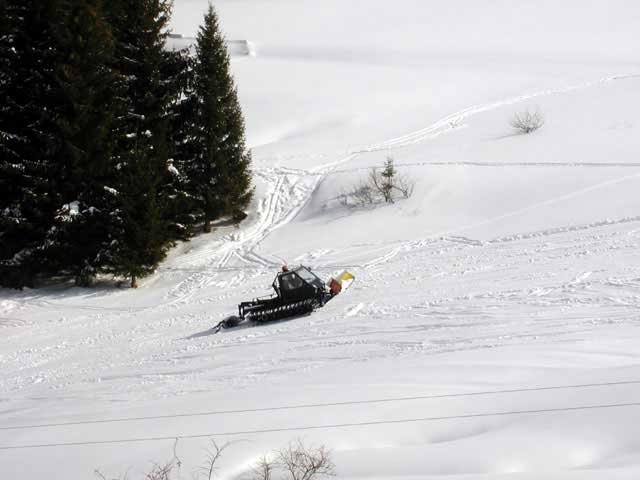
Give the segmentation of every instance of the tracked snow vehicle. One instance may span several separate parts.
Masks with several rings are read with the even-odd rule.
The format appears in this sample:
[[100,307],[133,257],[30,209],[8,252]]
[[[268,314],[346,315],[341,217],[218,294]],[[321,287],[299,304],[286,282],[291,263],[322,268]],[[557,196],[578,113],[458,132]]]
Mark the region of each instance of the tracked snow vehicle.
[[238,316],[232,316],[225,319],[215,327],[216,332],[224,328],[232,328],[247,320],[259,323],[267,322],[310,313],[316,309],[323,306],[353,282],[354,276],[348,272],[343,272],[338,276],[325,283],[308,268],[302,265],[291,270],[285,265],[277,275],[272,284],[275,293],[271,296],[257,298],[253,300],[240,303],[238,307]]

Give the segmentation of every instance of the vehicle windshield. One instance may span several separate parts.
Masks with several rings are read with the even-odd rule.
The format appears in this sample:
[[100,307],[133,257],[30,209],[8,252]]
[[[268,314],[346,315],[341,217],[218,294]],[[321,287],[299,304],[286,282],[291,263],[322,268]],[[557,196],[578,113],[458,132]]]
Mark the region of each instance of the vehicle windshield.
[[290,291],[295,290],[303,286],[304,284],[297,272],[291,272],[286,274],[285,274],[280,277],[280,283],[282,290],[286,291]]
[[317,277],[307,269],[303,267],[299,267],[295,272],[303,279],[308,283],[312,283],[317,280]]

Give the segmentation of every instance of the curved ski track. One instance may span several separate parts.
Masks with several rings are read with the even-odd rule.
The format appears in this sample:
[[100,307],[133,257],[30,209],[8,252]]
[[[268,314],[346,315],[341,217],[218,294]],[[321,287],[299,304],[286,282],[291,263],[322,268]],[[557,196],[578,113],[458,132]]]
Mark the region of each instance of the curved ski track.
[[[267,193],[257,206],[256,220],[243,229],[224,236],[177,257],[159,268],[164,276],[175,276],[178,281],[165,295],[165,302],[149,308],[112,308],[112,313],[130,314],[137,310],[152,310],[183,305],[191,301],[199,291],[213,286],[228,287],[241,284],[247,276],[270,270],[282,263],[281,259],[265,257],[256,252],[259,245],[274,231],[290,222],[305,206],[321,182],[330,174],[351,170],[338,168],[362,154],[383,150],[393,150],[429,140],[441,135],[454,132],[463,126],[463,122],[475,115],[491,110],[544,96],[557,95],[595,87],[615,81],[640,78],[639,74],[619,74],[568,87],[544,90],[518,96],[501,101],[472,106],[452,114],[422,129],[350,152],[337,160],[308,170],[280,167],[256,169],[255,173],[266,185]],[[542,162],[505,164],[489,162],[472,163],[422,162],[414,165],[468,165],[492,167],[538,166],[603,167],[639,167],[640,163],[628,164],[604,163],[548,163]],[[367,268],[375,267],[403,252],[414,249],[416,242],[408,242],[361,266]],[[42,295],[25,295],[24,300],[36,300],[43,306],[55,306]],[[444,232],[430,237],[452,239],[455,232]],[[422,246],[434,240],[421,240],[416,243]],[[90,305],[77,307],[91,311]],[[625,178],[608,182],[624,181]],[[505,215],[514,215],[519,212],[513,212]],[[548,200],[552,203],[561,199]],[[233,260],[237,266],[230,266]],[[625,219],[621,221],[636,221]],[[232,273],[232,278],[227,278]]]
[[[257,246],[274,231],[290,222],[305,206],[321,182],[330,174],[345,171],[337,168],[362,154],[401,148],[430,140],[442,135],[454,132],[464,126],[464,122],[475,115],[499,108],[546,96],[557,95],[600,86],[615,81],[640,78],[639,74],[618,74],[568,87],[542,90],[491,103],[475,105],[449,115],[422,129],[353,151],[336,161],[308,170],[279,167],[261,169],[254,171],[268,186],[268,193],[257,208],[258,220],[244,231],[229,235],[192,255],[187,255],[173,264],[178,268],[191,266],[202,269],[181,282],[169,292],[168,298],[173,298],[172,303],[187,303],[196,291],[215,284],[217,273],[226,269],[232,259],[240,261],[245,267],[234,271],[239,278],[230,282],[241,283],[247,269],[270,269],[283,263],[278,259],[266,258],[256,252]],[[547,163],[543,162],[508,164],[481,162],[467,165],[502,167],[519,166],[623,167],[640,167],[640,163],[629,164],[585,163],[568,162],[564,163]],[[397,254],[395,249],[386,255],[367,264],[371,266],[384,263],[386,256],[391,258]],[[466,165],[468,163],[426,162],[418,165]],[[555,199],[548,202],[560,201]]]
[[601,79],[563,88],[542,90],[496,102],[472,106],[452,114],[422,129],[361,149],[357,153],[392,150],[412,145],[436,138],[457,129],[465,127],[464,121],[473,116],[478,114],[541,97],[563,94],[599,86],[615,81],[640,78],[639,74],[623,74],[606,77]]
[[[241,284],[248,276],[264,273],[279,263],[276,259],[262,256],[255,250],[272,232],[290,222],[305,206],[322,180],[361,153],[381,149],[397,148],[458,130],[456,119],[466,119],[478,113],[543,95],[552,95],[600,85],[614,80],[639,77],[628,75],[611,77],[579,86],[525,95],[507,101],[472,107],[456,113],[424,129],[348,154],[334,162],[309,170],[278,167],[260,169],[255,172],[266,185],[267,195],[259,202],[255,223],[174,259],[159,270],[170,279],[173,274],[179,280],[165,295],[164,302],[149,308],[141,307],[92,310],[91,305],[79,306],[87,313],[60,321],[87,333],[74,340],[52,347],[44,345],[26,349],[1,359],[12,374],[0,383],[0,391],[19,391],[42,379],[54,387],[99,377],[98,371],[85,372],[82,364],[69,366],[63,359],[86,351],[101,359],[97,366],[125,373],[132,368],[144,383],[158,383],[158,395],[163,395],[162,378],[188,379],[201,370],[206,372],[208,355],[198,355],[200,350],[209,350],[211,346],[252,348],[264,343],[274,343],[281,332],[288,332],[287,348],[258,364],[252,355],[238,365],[221,364],[214,382],[237,382],[236,371],[245,371],[244,382],[258,381],[264,373],[274,374],[317,368],[321,363],[306,355],[312,340],[316,348],[327,348],[326,362],[339,361],[341,357],[330,353],[334,347],[348,346],[352,360],[366,360],[376,356],[403,355],[424,351],[432,353],[460,349],[487,348],[497,344],[516,344],[543,335],[560,339],[569,334],[578,334],[604,322],[638,322],[637,311],[640,301],[635,295],[638,277],[632,266],[621,273],[625,278],[592,278],[587,275],[565,283],[552,279],[532,290],[510,263],[534,252],[549,251],[548,259],[533,259],[542,263],[598,255],[604,250],[615,252],[636,252],[638,236],[630,224],[640,221],[640,216],[517,234],[482,242],[448,232],[439,237],[396,244],[383,255],[362,265],[361,286],[380,284],[390,288],[415,274],[411,260],[398,266],[405,269],[383,278],[378,267],[405,254],[445,256],[451,271],[433,269],[420,273],[424,279],[439,277],[450,283],[451,289],[474,290],[466,279],[499,271],[513,278],[514,291],[478,292],[473,295],[456,295],[444,290],[424,293],[433,302],[417,305],[379,305],[366,303],[352,317],[380,316],[394,320],[383,328],[397,334],[392,340],[368,339],[381,330],[379,322],[363,324],[356,322],[336,305],[327,306],[327,316],[273,325],[258,331],[251,328],[205,342],[200,346],[165,336],[174,324],[188,328],[202,326],[202,315],[178,309],[199,297],[197,293],[213,285],[228,287]],[[55,306],[42,295],[27,294],[2,306],[10,314],[35,299],[44,308]],[[157,310],[167,313],[168,306],[175,314],[129,323],[128,318],[141,312]],[[506,299],[514,305],[527,305],[530,310],[515,309],[516,317],[511,318],[494,308]],[[575,319],[565,315],[546,315],[536,309],[542,304],[560,309],[573,308]],[[596,238],[606,234],[607,227],[629,223],[628,235],[610,231],[610,242],[605,245]],[[597,318],[581,315],[581,308],[591,302],[607,307]],[[171,367],[179,355],[195,359],[189,363],[190,371],[173,371]],[[166,367],[167,373],[153,376],[139,373],[149,363]],[[112,347],[140,338],[116,359],[109,356]],[[60,328],[58,322],[36,325],[41,336]],[[422,313],[434,318],[443,317],[441,324],[414,322]],[[430,329],[430,341],[412,339],[418,329]],[[473,326],[486,317],[492,321],[488,329],[476,332]],[[117,397],[122,386],[118,382],[104,394]],[[583,295],[584,290],[595,286],[601,289],[596,296]],[[556,236],[561,246],[549,245],[546,237]],[[493,244],[514,246],[499,252],[491,248]],[[353,300],[363,302],[356,284]],[[578,237],[562,235],[581,231],[590,233]],[[127,326],[119,330],[109,328],[121,321]],[[511,336],[505,336],[505,324],[513,326]]]

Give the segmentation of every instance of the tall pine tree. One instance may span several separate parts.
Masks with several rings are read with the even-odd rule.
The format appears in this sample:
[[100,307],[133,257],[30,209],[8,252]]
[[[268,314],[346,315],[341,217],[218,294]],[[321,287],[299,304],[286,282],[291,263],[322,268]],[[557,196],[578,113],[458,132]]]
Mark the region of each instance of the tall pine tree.
[[21,164],[13,150],[15,131],[11,121],[13,114],[13,107],[10,96],[15,86],[15,38],[17,26],[16,10],[14,5],[9,5],[7,0],[0,0],[0,98],[7,100],[0,102],[0,285],[18,287],[22,286],[17,278],[9,278],[17,274],[19,267],[12,264],[12,258],[19,248],[18,239],[15,238],[16,226],[16,220],[20,218],[20,214],[16,209],[19,203],[20,193],[16,180],[20,173]]
[[211,4],[197,36],[193,92],[190,100],[191,118],[187,123],[191,126],[189,151],[192,156],[188,169],[191,186],[203,218],[205,232],[210,231],[210,222],[223,216],[230,216],[237,220],[244,218],[244,211],[252,197],[250,164],[252,159],[245,145],[244,121],[238,100],[236,88],[230,72],[230,61],[224,37],[220,30],[217,15]]
[[185,240],[193,236],[196,217],[193,213],[195,209],[193,198],[188,189],[189,184],[186,172],[189,158],[188,149],[188,134],[189,130],[186,112],[189,108],[189,100],[193,82],[192,68],[193,62],[188,48],[183,50],[166,50],[163,75],[170,98],[168,113],[168,129],[169,163],[165,177],[159,193],[164,217],[166,219],[171,240]]
[[116,205],[110,188],[116,181],[116,171],[112,158],[114,141],[112,130],[116,114],[116,98],[120,91],[120,77],[112,70],[114,47],[111,29],[103,17],[102,0],[64,0],[61,18],[56,27],[56,37],[59,54],[56,62],[55,79],[59,87],[61,110],[57,120],[62,142],[56,161],[62,174],[60,186],[62,198],[65,204],[58,212],[54,248],[49,257],[58,259],[60,272],[72,274],[79,285],[88,285],[107,260],[111,242],[112,218]]
[[117,188],[118,214],[115,219],[115,240],[112,246],[110,271],[115,274],[130,277],[132,287],[137,286],[137,278],[151,273],[164,257],[169,236],[168,223],[162,212],[160,200],[163,182],[166,181],[168,168],[168,109],[172,91],[163,77],[163,68],[167,59],[164,48],[171,4],[166,0],[141,0],[134,2],[123,0],[113,0],[108,4],[109,19],[114,30],[116,41],[116,60],[113,67],[125,78],[125,87],[119,120],[116,125],[118,140],[115,153],[119,175]]
[[99,271],[130,277],[134,287],[138,278],[154,271],[172,240],[189,238],[197,221],[203,221],[207,231],[212,220],[225,216],[240,220],[251,198],[250,155],[245,146],[244,124],[229,66],[229,58],[213,7],[209,9],[199,35],[196,59],[184,52],[169,52],[165,47],[171,0],[49,0],[43,3],[24,0],[0,0],[0,96],[7,100],[0,103],[0,285],[20,287],[33,284],[38,275],[74,275],[78,284],[88,284]]
[[[7,0],[0,0],[0,98],[7,100],[0,102],[0,245],[4,242],[3,238],[12,222],[8,220],[9,212],[8,207],[17,200],[18,192],[13,188],[14,184],[9,181],[10,177],[16,174],[15,157],[11,151],[12,126],[11,122],[12,112],[10,97],[11,91],[14,87],[15,77],[14,67],[16,63],[14,46],[16,25],[15,10],[9,7]],[[0,262],[4,257],[3,252],[4,248],[0,247]]]
[[56,44],[54,29],[60,14],[60,1],[37,2],[22,0],[6,0],[0,44],[0,52],[3,69],[1,87],[3,99],[0,117],[0,212],[0,284],[13,287],[32,286],[36,275],[51,272],[48,251],[55,233],[55,215],[61,203],[60,171],[55,158],[61,147],[59,130],[56,124],[59,94],[55,80]]

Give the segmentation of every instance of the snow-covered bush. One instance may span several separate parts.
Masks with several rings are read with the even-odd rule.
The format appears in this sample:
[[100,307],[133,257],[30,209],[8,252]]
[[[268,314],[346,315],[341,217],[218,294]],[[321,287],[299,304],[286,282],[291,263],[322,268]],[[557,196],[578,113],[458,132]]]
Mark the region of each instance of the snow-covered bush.
[[516,113],[511,120],[510,124],[518,133],[527,134],[534,132],[544,125],[544,116],[537,110],[533,113],[527,110],[527,111]]
[[361,206],[383,202],[387,203],[391,203],[400,198],[406,199],[412,196],[415,187],[415,183],[409,176],[398,174],[394,164],[394,159],[388,156],[382,168],[372,168],[369,172],[367,179],[362,181],[354,186],[350,191],[344,192],[339,196],[340,203],[345,206]]

